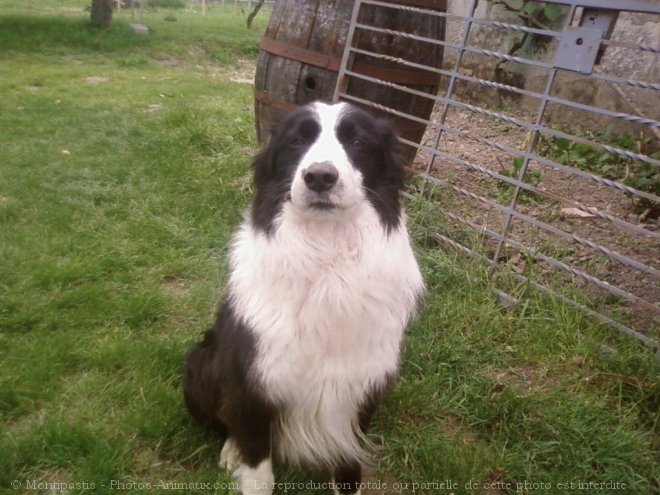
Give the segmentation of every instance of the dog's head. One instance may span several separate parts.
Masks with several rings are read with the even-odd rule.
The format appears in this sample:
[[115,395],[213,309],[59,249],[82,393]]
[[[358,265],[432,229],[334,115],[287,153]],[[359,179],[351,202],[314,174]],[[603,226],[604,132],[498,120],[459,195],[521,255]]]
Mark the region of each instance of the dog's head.
[[254,226],[269,233],[285,203],[290,202],[292,213],[303,218],[322,221],[352,214],[360,206],[368,205],[376,211],[387,230],[399,225],[400,211],[398,195],[404,180],[404,170],[399,151],[399,142],[391,126],[355,106],[345,103],[331,105],[316,102],[297,109],[282,120],[274,131],[268,145],[253,161],[256,192],[252,213]]

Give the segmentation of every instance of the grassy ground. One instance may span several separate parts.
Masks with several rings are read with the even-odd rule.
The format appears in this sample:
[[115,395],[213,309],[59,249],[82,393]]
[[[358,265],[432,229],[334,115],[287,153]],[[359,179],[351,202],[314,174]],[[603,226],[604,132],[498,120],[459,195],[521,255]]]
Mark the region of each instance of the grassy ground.
[[[57,483],[72,483],[69,493],[135,491],[142,494],[198,482],[197,489],[173,490],[182,493],[226,493],[231,479],[215,467],[220,443],[189,420],[182,403],[180,382],[183,353],[210,321],[224,283],[226,244],[250,196],[248,165],[255,148],[251,87],[229,80],[247,62],[253,62],[266,19],[259,17],[252,31],[246,31],[241,10],[213,8],[205,19],[193,12],[160,10],[146,14],[150,37],[134,36],[123,13],[109,32],[88,30],[85,14],[59,14],[36,8],[26,14],[19,2],[0,0],[0,362],[0,453],[0,492],[46,492]],[[410,216],[429,290],[424,312],[407,333],[401,379],[380,409],[373,428],[376,467],[369,480],[382,490],[366,493],[653,493],[658,489],[657,434],[658,391],[656,362],[651,352],[551,300],[532,294],[515,309],[505,309],[494,303],[489,275],[479,267],[424,242],[427,215],[411,206]],[[325,482],[324,475],[278,469],[278,481],[293,483]],[[288,488],[289,493],[330,493],[326,490]],[[76,2],[50,2],[39,4],[49,8]]]

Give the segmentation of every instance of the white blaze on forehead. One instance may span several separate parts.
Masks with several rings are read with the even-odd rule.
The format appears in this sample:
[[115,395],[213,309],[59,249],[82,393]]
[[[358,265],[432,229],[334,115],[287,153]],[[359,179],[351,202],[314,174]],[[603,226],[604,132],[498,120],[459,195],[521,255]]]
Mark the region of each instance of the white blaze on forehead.
[[332,104],[328,104],[321,102],[315,102],[312,106],[317,114],[323,130],[330,130],[334,131],[335,128],[340,119],[341,115],[347,108],[347,104],[342,102]]
[[336,129],[346,105],[345,103],[340,103],[332,105],[316,102],[312,107],[316,114],[320,128],[320,133],[316,140],[304,156],[300,167],[307,167],[315,162],[330,161],[339,169],[343,162],[348,162],[345,151],[338,139],[336,133]]

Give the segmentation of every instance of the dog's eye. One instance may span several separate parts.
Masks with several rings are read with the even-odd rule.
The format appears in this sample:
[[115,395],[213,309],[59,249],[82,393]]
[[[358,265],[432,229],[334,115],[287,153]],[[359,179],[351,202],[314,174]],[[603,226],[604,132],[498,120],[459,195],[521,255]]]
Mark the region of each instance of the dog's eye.
[[357,138],[353,139],[352,139],[350,143],[351,147],[358,150],[362,150],[366,148],[366,143],[363,139]]
[[289,146],[293,148],[299,148],[305,146],[306,142],[303,139],[295,137],[297,138],[292,138],[289,142]]

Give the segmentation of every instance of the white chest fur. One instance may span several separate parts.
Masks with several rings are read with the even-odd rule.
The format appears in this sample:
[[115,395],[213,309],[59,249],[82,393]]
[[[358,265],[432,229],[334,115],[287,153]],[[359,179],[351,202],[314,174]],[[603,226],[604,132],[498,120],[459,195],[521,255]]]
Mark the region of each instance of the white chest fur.
[[328,458],[361,457],[356,413],[369,390],[385,381],[398,368],[398,356],[404,328],[415,310],[416,302],[423,289],[423,282],[404,226],[385,233],[373,208],[366,203],[344,220],[323,221],[304,219],[287,212],[287,204],[271,237],[255,232],[247,220],[239,231],[232,249],[229,288],[236,311],[256,333],[257,353],[254,371],[269,397],[281,406],[284,412],[276,428],[278,452],[288,460],[324,463]]

